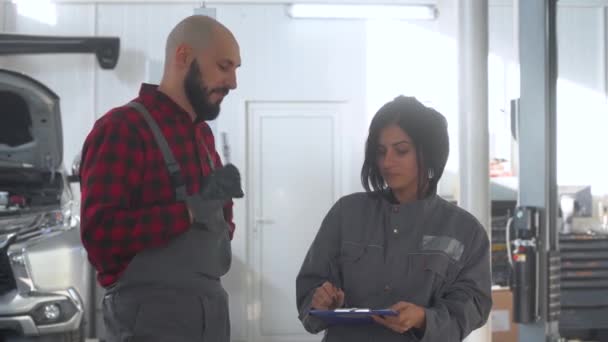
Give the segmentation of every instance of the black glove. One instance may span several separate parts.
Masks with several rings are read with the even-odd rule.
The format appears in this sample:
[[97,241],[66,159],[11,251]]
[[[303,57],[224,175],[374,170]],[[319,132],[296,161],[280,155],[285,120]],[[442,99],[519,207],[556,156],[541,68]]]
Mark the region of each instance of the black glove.
[[228,164],[223,167],[217,169],[204,179],[201,194],[202,198],[208,200],[228,200],[234,198],[242,198],[244,195],[241,185],[241,180],[239,170],[232,164]]
[[187,196],[186,201],[187,206],[193,218],[193,221],[199,223],[212,227],[226,223],[223,213],[223,207],[227,200],[234,198],[240,198],[244,196],[241,186],[240,175],[238,170],[233,164],[228,164],[221,168],[217,169],[204,179],[200,193],[195,195]]
[[223,213],[223,207],[225,203],[225,200],[204,200],[200,194],[195,194],[186,198],[186,203],[194,222],[200,223],[209,226],[216,225],[225,221]]

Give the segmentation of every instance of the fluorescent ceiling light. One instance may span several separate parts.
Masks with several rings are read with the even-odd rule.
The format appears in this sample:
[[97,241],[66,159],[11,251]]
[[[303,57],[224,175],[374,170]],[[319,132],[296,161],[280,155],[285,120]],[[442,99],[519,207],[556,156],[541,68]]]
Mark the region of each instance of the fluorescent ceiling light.
[[364,5],[348,4],[350,5],[330,4],[292,4],[288,9],[289,15],[294,18],[344,19],[385,19],[408,20],[432,20],[436,18],[436,10],[434,6],[428,5]]
[[[28,18],[50,26],[55,26],[57,22],[57,11],[55,3],[54,3],[49,0],[13,0],[12,2],[16,5],[17,13],[20,16]],[[0,1],[0,6],[3,6],[2,1]]]

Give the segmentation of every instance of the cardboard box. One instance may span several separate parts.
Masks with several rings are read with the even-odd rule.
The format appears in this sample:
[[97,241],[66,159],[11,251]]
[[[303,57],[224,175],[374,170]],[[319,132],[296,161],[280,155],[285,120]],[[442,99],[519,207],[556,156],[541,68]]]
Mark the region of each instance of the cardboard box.
[[507,288],[501,288],[499,289],[493,289],[492,292],[493,305],[490,318],[491,322],[492,336],[492,342],[518,342],[518,324],[513,323],[512,304],[513,302],[511,290]]

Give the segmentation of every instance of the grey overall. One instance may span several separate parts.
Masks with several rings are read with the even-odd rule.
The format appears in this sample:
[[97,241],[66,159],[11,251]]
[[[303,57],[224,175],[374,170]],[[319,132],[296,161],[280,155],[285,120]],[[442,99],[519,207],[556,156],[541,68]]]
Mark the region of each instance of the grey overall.
[[[384,196],[359,193],[343,197],[329,211],[303,263],[296,280],[296,293],[300,318],[305,329],[312,333],[325,332],[323,342],[454,342],[463,340],[470,332],[484,324],[489,316],[492,305],[491,290],[490,246],[488,237],[483,227],[472,215],[435,195],[410,203],[401,204],[388,201]],[[385,308],[402,301],[415,304],[424,308],[426,324],[425,330],[412,329],[401,335],[377,323],[358,325],[332,325],[310,314],[314,292],[327,280],[344,290],[346,307]]]
[[[228,296],[220,281],[220,277],[227,273],[231,264],[231,246],[229,236],[229,228],[223,214],[223,201],[204,201],[206,221],[202,223],[195,222],[187,231],[170,241],[165,247],[145,250],[135,256],[117,282],[108,290],[103,303],[107,342],[132,342],[136,341],[157,342],[230,342],[230,327],[228,309]],[[161,151],[175,188],[176,201],[184,201],[187,195],[180,168],[157,124],[144,106],[136,102],[132,102],[128,105],[139,111],[149,126]]]

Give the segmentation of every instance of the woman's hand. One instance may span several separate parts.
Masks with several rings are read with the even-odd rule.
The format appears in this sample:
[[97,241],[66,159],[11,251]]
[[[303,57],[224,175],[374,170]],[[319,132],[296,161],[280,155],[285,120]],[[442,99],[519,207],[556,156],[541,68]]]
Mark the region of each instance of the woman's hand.
[[332,310],[343,306],[344,302],[344,292],[340,289],[336,288],[332,283],[326,281],[326,282],[316,289],[312,299],[312,308],[319,310]]
[[399,302],[389,308],[398,312],[398,316],[373,316],[374,321],[398,333],[404,333],[413,328],[424,330],[426,325],[426,317],[424,308],[408,302]]

